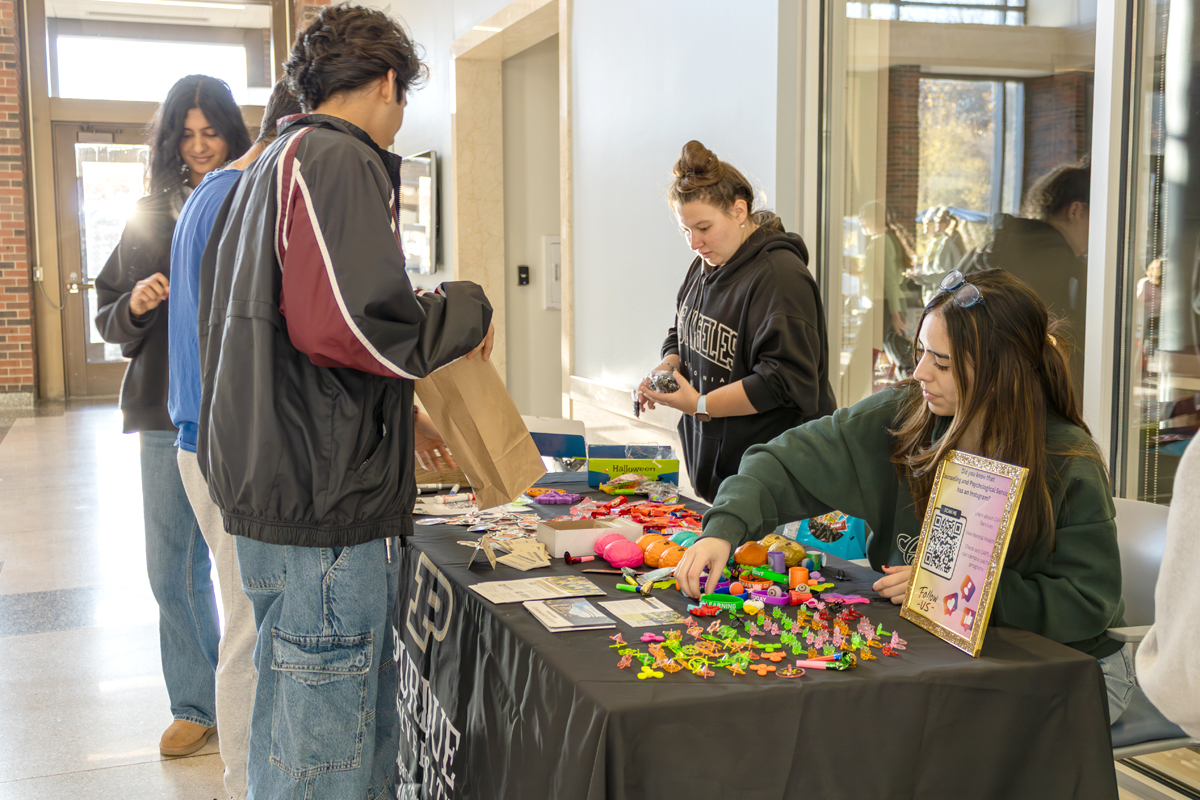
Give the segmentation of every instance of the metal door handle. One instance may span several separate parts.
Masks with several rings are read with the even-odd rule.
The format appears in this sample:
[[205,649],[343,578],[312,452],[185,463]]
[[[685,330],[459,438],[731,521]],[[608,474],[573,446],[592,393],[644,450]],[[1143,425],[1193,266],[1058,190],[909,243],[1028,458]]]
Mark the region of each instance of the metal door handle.
[[85,282],[83,283],[68,283],[67,288],[68,292],[74,294],[78,294],[81,289],[91,289],[95,288],[95,284],[90,282]]

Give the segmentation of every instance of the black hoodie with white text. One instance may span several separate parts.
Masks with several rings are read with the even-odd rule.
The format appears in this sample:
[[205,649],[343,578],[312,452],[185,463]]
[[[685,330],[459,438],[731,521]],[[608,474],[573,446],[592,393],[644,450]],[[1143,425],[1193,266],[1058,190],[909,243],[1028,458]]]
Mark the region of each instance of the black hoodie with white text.
[[707,394],[740,380],[756,413],[747,416],[716,418],[704,424],[685,414],[678,423],[688,474],[698,494],[711,503],[723,478],[737,473],[742,455],[750,445],[765,443],[799,424],[833,413],[837,406],[829,381],[826,320],[817,284],[807,267],[808,251],[800,235],[759,227],[724,266],[711,268],[699,256],[693,261],[677,297],[677,318],[663,345],[662,356],[679,354],[682,374],[699,393]]

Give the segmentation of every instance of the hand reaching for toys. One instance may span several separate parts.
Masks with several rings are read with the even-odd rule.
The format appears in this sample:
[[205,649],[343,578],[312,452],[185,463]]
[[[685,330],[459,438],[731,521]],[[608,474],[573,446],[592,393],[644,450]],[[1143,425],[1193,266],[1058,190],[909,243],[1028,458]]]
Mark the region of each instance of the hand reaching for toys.
[[[675,570],[674,576],[681,591],[686,595],[697,600],[704,593],[711,593],[720,580],[732,548],[729,542],[717,537],[701,537],[687,549]],[[705,586],[701,587],[701,574],[705,569],[709,570]]]
[[912,569],[910,565],[892,566],[883,565],[885,576],[874,583],[872,587],[882,597],[890,599],[892,603],[898,605],[903,603]]

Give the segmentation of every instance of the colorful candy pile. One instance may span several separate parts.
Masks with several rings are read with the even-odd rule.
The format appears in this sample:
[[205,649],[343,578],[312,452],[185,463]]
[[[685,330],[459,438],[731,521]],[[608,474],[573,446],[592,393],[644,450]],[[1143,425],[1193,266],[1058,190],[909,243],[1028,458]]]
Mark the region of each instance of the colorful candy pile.
[[[648,645],[645,651],[625,642],[622,633],[611,637],[620,656],[617,666],[622,669],[633,666],[635,660],[642,664],[638,679],[657,678],[683,670],[706,679],[715,675],[717,669],[726,669],[735,676],[755,672],[761,677],[799,678],[809,669],[844,670],[856,667],[860,661],[877,659],[876,650],[883,656],[894,656],[908,644],[897,633],[883,630],[882,625],[873,626],[868,618],[851,607],[818,601],[815,612],[802,607],[793,618],[780,608],[757,620],[744,619],[731,611],[731,625],[716,619],[705,628],[693,617],[689,617],[686,633],[692,641],[685,641],[685,632],[677,629],[665,631],[660,635],[646,632],[640,640]],[[758,637],[778,636],[778,642],[768,642]],[[744,625],[744,636],[734,625]],[[800,658],[792,663],[788,652]]]
[[627,496],[619,496],[610,501],[601,503],[588,497],[570,509],[570,515],[558,518],[562,520],[599,519],[619,517],[627,517],[642,525],[647,532],[684,529],[699,532],[701,522],[701,514],[687,509],[683,504],[667,504],[651,501],[640,501],[630,502]]

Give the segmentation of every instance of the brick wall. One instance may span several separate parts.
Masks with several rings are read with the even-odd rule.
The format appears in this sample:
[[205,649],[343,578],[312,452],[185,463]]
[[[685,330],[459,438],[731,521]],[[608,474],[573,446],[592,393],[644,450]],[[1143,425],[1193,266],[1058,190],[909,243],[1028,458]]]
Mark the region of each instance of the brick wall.
[[1075,163],[1090,152],[1090,130],[1092,79],[1091,73],[1065,72],[1040,78],[1031,79],[1026,82],[1025,147],[1024,185],[1027,189],[1039,178],[1059,165]]
[[29,262],[28,209],[25,182],[28,167],[25,143],[25,111],[19,24],[20,6],[13,0],[0,0],[0,405],[9,405],[19,395],[27,395],[22,401],[32,401],[35,379],[32,313],[32,287]]
[[920,66],[896,66],[889,69],[888,106],[886,194],[888,206],[909,230],[911,238],[915,241],[920,165],[920,133],[919,128]]

